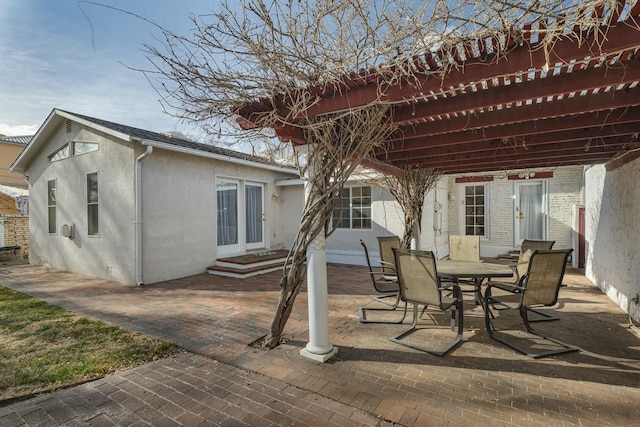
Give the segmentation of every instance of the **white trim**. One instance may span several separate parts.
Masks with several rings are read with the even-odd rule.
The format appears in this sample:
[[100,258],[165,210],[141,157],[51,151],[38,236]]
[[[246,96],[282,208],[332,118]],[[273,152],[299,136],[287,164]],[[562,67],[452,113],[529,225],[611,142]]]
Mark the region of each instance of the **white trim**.
[[[226,257],[246,253],[245,233],[244,196],[244,189],[243,180],[222,175],[216,175],[214,184],[215,200],[215,213],[213,217],[216,233],[215,248],[216,246],[216,257]],[[219,242],[218,214],[219,209],[218,202],[218,185],[221,183],[228,183],[236,186],[236,243],[225,245],[219,245]]]
[[78,123],[105,133],[126,141],[129,142],[133,141],[133,138],[128,134],[116,131],[110,128],[99,125],[94,122],[86,120],[72,114],[59,110],[54,110],[58,115],[67,119],[72,120]]
[[302,179],[296,178],[298,179],[288,179],[274,180],[274,184],[276,187],[295,186],[301,186],[305,183]]
[[540,184],[541,188],[541,202],[542,224],[542,239],[544,240],[549,238],[549,233],[550,227],[549,220],[549,198],[548,179],[545,178],[541,179],[517,180],[513,181],[512,191],[513,197],[512,211],[513,219],[513,247],[520,248],[522,239],[520,237],[519,221],[515,214],[519,199],[519,187],[525,185],[533,185]]

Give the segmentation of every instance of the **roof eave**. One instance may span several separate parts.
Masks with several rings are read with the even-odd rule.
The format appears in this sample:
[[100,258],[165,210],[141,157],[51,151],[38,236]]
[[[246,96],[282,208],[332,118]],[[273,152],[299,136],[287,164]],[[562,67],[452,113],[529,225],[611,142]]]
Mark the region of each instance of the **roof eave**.
[[236,164],[267,170],[292,174],[298,174],[297,169],[282,165],[283,166],[272,164],[265,164],[249,160],[238,158],[231,156],[194,149],[166,143],[158,141],[145,139],[136,140],[146,146],[152,146],[155,148],[165,149],[165,150],[207,158],[214,159]]

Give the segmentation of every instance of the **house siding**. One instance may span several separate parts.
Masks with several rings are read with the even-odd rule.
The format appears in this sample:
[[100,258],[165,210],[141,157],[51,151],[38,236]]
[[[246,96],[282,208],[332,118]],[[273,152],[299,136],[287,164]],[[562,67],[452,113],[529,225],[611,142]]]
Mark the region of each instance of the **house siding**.
[[[126,283],[133,283],[135,279],[134,266],[134,200],[133,175],[134,151],[128,142],[113,139],[102,133],[74,122],[69,133],[63,121],[56,129],[31,164],[27,172],[30,184],[30,263],[37,265],[43,265],[58,269]],[[99,173],[99,236],[88,236],[86,189],[86,174],[94,172]],[[99,142],[99,150],[50,163],[47,157],[71,140]],[[55,234],[48,234],[47,185],[48,180],[56,180],[57,210],[57,229]],[[74,228],[74,239],[63,237],[61,230],[63,224],[72,224]]]
[[[449,205],[449,234],[464,234],[463,214],[464,208],[464,189],[466,185],[486,185],[488,201],[488,226],[487,237],[481,239],[481,256],[494,257],[517,248],[514,235],[515,231],[515,208],[514,204],[516,180],[509,180],[504,173],[496,173],[491,181],[466,184],[460,183],[455,183],[455,177],[449,177],[449,190],[454,196]],[[574,237],[576,230],[575,207],[583,204],[584,192],[583,166],[554,169],[552,178],[542,179],[546,184],[547,197],[546,201],[548,213],[546,226],[548,239],[557,241],[554,248],[572,248],[574,244]],[[536,180],[534,175],[530,180]]]
[[377,263],[379,259],[379,253],[377,236],[394,235],[402,236],[404,228],[403,223],[403,215],[399,205],[387,190],[373,183],[367,182],[350,182],[344,187],[352,187],[371,186],[371,197],[372,225],[371,229],[337,229],[327,238],[326,245],[328,262],[361,265],[365,264],[364,252],[359,240],[364,241],[367,246],[372,262]]
[[280,223],[282,202],[271,196],[276,192],[273,182],[277,179],[291,178],[291,174],[278,172],[159,149],[155,149],[142,163],[143,205],[143,274],[145,283],[152,283],[205,272],[206,268],[214,264],[217,256],[216,203],[216,179],[220,177],[262,183],[264,187],[265,219],[265,244],[267,248],[280,248],[292,242],[283,240]]
[[583,167],[561,168],[555,170],[553,178],[548,180],[549,204],[549,238],[556,241],[553,249],[567,249],[573,247],[573,236],[576,231],[576,222],[574,214],[576,206],[582,206],[584,202],[584,178]]
[[21,174],[8,171],[11,165],[20,154],[24,148],[24,145],[5,142],[0,141],[0,184],[20,186],[24,188],[26,186],[26,182]]
[[586,170],[585,224],[586,222],[585,238],[587,248],[585,274],[591,281],[625,311],[629,313],[630,318],[640,323],[640,307],[636,298],[640,292],[640,218],[637,214],[640,210],[640,160],[636,160],[617,169],[607,172],[604,166],[596,166]]

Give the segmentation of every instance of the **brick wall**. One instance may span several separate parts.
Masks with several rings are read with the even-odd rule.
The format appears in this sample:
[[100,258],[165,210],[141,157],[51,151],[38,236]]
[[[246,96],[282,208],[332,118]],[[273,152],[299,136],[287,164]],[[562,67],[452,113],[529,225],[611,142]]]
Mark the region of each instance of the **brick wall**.
[[554,177],[548,181],[549,207],[549,239],[557,241],[553,248],[571,248],[574,228],[574,211],[573,206],[582,204],[583,176],[582,167],[577,167],[573,168],[559,168],[554,171]]
[[4,242],[5,246],[20,246],[22,249],[22,253],[24,257],[28,257],[29,235],[29,217],[27,216],[8,214],[0,215],[4,221]]

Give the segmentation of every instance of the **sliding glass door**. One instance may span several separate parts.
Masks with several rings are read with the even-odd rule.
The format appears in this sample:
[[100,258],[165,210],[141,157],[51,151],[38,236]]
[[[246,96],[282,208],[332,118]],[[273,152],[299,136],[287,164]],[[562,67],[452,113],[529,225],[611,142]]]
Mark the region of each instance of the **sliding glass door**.
[[264,184],[226,178],[218,178],[216,182],[217,224],[217,252],[222,255],[243,253],[247,250],[265,248]]

